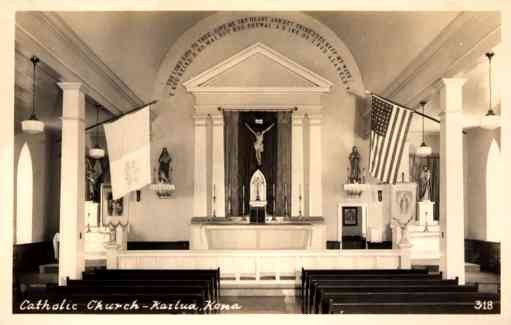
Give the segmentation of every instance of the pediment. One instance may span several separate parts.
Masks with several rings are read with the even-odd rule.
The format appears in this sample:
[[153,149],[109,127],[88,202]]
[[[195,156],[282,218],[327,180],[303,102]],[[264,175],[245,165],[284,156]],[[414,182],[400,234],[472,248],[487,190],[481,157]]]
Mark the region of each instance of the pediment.
[[187,91],[194,93],[209,92],[251,92],[255,91],[268,92],[281,91],[292,92],[329,92],[332,83],[317,74],[261,43],[257,43],[234,55],[211,68],[194,77],[183,84]]

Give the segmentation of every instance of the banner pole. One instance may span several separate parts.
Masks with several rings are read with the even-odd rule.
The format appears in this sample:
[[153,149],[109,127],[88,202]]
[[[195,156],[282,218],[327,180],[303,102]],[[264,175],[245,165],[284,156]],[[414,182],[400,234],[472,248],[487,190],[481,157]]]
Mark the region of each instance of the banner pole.
[[121,114],[100,122],[94,124],[90,126],[85,128],[85,131],[95,128],[103,124],[111,122],[116,120],[126,115],[142,109],[150,105],[152,105],[158,102],[157,100],[154,100],[150,102],[137,107],[132,109],[127,112]]

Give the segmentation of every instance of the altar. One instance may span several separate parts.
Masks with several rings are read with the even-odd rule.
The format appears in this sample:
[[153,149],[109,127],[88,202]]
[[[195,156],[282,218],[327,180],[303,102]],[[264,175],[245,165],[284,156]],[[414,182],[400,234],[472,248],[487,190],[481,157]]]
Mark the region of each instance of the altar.
[[192,219],[190,227],[190,249],[205,250],[211,249],[216,250],[244,250],[242,249],[271,250],[291,249],[298,250],[316,250],[325,249],[326,237],[326,228],[323,218],[319,217],[297,218],[288,218],[277,221],[270,220],[263,224],[255,224],[241,218],[237,219],[218,218],[212,219],[196,217]]

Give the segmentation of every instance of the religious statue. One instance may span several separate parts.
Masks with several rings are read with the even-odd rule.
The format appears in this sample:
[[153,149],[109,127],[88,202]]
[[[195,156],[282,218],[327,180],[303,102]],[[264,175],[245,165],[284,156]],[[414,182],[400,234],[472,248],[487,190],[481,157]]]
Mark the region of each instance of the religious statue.
[[353,145],[352,151],[349,156],[350,166],[351,166],[349,179],[350,183],[362,183],[362,179],[361,175],[360,164],[361,157],[357,147]]
[[87,185],[87,199],[90,201],[99,201],[100,183],[103,172],[101,164],[99,160],[93,159],[87,157],[86,161],[87,165],[86,167]]
[[122,216],[123,214],[124,208],[123,199],[122,197],[116,200],[113,199],[113,197],[112,193],[108,193],[107,204],[107,211],[109,216]]
[[159,159],[158,180],[161,183],[165,183],[169,184],[171,183],[170,174],[170,164],[172,161],[172,159],[166,147],[164,147],[160,155]]
[[273,123],[268,127],[262,131],[254,131],[246,122],[245,125],[249,130],[255,137],[255,139],[254,144],[253,144],[256,156],[257,165],[261,167],[262,161],[262,153],[264,150],[264,134],[270,130],[274,125],[274,123]]
[[431,172],[428,167],[424,165],[421,171],[419,178],[419,201],[431,201]]

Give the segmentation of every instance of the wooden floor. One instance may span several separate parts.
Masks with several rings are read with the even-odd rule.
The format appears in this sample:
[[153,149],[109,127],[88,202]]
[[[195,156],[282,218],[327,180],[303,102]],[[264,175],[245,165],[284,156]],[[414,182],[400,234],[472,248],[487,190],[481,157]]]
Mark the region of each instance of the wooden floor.
[[244,296],[238,297],[229,296],[227,297],[221,297],[221,304],[232,304],[236,303],[242,307],[241,309],[237,310],[224,311],[221,313],[230,314],[301,314],[301,302],[300,298],[287,297],[281,296],[272,296],[248,297]]

